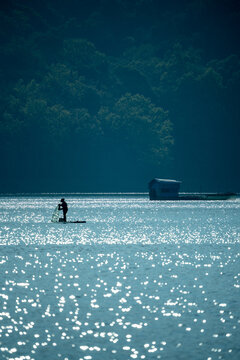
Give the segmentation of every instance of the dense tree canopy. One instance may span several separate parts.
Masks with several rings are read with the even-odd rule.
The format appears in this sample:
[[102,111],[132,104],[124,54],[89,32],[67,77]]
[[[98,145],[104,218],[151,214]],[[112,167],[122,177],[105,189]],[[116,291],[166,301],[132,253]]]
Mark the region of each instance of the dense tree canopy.
[[90,0],[46,1],[9,0],[0,5],[0,82],[1,86],[0,113],[0,134],[3,175],[0,182],[2,191],[143,191],[147,189],[147,182],[154,177],[171,177],[183,180],[186,190],[207,191],[239,191],[238,146],[240,105],[239,101],[240,73],[239,40],[240,8],[238,0],[169,0]]

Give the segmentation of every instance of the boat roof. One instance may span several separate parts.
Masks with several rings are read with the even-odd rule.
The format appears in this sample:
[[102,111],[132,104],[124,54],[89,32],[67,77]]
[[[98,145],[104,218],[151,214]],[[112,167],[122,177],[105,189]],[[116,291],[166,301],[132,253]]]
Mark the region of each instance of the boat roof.
[[155,181],[161,183],[176,183],[178,184],[182,182],[180,181],[179,181],[171,179],[163,179],[155,178],[151,181]]

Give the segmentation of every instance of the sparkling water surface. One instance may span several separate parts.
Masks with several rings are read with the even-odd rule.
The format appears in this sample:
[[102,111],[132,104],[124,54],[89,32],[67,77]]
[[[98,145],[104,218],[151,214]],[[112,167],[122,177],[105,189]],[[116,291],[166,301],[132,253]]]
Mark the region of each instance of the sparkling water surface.
[[60,198],[51,196],[25,197],[0,197],[0,359],[28,360],[33,359],[93,360],[158,359],[240,359],[240,199],[228,201],[149,201],[147,195],[89,196],[66,196],[69,207],[68,220],[86,220],[87,224],[51,224],[51,215]]

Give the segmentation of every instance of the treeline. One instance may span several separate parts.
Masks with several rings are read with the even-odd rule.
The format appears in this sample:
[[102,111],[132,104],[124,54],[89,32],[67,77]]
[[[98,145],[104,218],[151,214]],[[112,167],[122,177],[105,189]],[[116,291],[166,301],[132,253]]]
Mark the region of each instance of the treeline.
[[240,106],[238,101],[240,69],[238,36],[240,15],[238,1],[185,0],[181,1],[137,0],[84,0],[31,2],[14,0],[1,5],[0,22],[0,76],[2,95],[0,101],[1,119],[0,132],[3,176],[1,180],[2,188],[7,191],[84,191],[145,190],[146,182],[154,176],[175,177],[200,190],[208,190],[207,186],[219,190],[236,187],[239,173],[236,169]]

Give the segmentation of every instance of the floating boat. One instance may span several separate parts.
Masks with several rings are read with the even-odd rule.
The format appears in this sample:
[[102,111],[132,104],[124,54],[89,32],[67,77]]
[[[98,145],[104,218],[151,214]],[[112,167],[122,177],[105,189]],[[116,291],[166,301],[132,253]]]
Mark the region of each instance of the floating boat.
[[150,200],[225,200],[236,197],[238,195],[234,193],[179,193],[180,187],[181,182],[180,181],[165,179],[160,179],[156,178],[151,180],[149,184],[149,196]]

